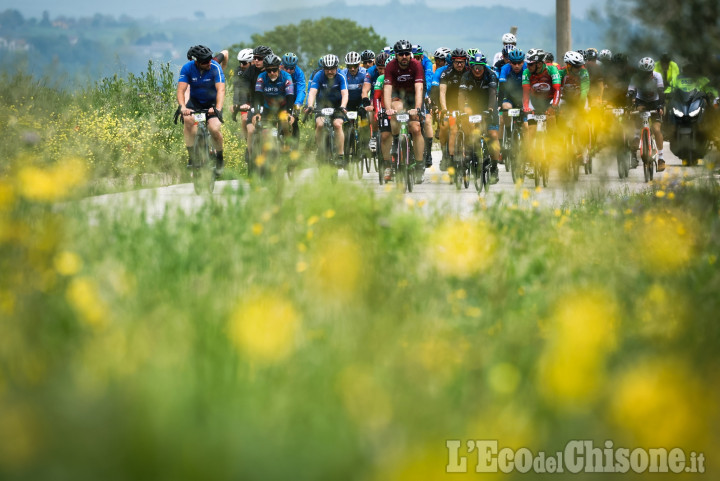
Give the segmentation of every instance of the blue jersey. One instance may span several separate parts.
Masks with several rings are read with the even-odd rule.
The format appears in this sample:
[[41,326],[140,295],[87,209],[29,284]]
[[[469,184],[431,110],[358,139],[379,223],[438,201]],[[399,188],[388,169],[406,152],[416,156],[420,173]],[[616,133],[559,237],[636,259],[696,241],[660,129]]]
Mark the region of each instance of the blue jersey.
[[345,76],[347,82],[348,94],[348,106],[354,108],[359,106],[362,95],[362,89],[366,74],[366,69],[361,67],[360,67],[356,75],[350,75],[347,68],[339,71],[341,75]]
[[292,106],[287,103],[288,98],[294,96],[294,85],[290,74],[284,71],[279,71],[279,75],[274,82],[270,80],[267,72],[262,72],[258,77],[255,87],[255,92],[264,99],[264,106],[265,110],[269,109],[276,112],[282,109],[288,109]]
[[210,69],[206,71],[202,71],[196,66],[194,61],[187,62],[181,69],[178,83],[183,82],[189,84],[190,96],[194,103],[204,106],[209,106],[214,104],[217,96],[216,83],[225,83],[225,78],[221,65],[212,59]]
[[424,70],[425,78],[424,89],[425,87],[425,96],[428,97],[429,93],[432,83],[434,71],[433,73],[433,64],[431,60],[424,53],[421,62]]
[[326,76],[323,69],[315,74],[311,82],[310,88],[317,89],[316,106],[320,106],[324,105],[338,108],[341,103],[341,92],[348,90],[347,80],[344,76],[338,73],[331,80]]
[[368,83],[371,85],[371,89],[373,88],[375,83],[380,75],[376,65],[374,65],[368,69],[367,70],[366,75],[364,81],[364,83]]
[[523,91],[522,90],[522,85],[523,71],[528,67],[524,62],[523,68],[519,73],[515,73],[512,69],[512,65],[508,63],[501,68],[498,78],[499,86],[499,96],[501,101],[505,99],[522,100]]
[[294,103],[297,105],[303,105],[306,97],[306,81],[304,73],[299,66],[295,66],[295,69],[291,75],[292,80],[294,85],[294,89],[296,96]]

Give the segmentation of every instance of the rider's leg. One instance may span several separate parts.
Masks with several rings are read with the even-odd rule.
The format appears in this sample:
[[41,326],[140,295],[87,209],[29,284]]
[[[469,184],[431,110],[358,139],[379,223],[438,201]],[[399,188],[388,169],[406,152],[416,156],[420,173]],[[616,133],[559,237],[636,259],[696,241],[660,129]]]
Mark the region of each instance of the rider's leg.
[[663,143],[664,139],[662,134],[661,123],[660,121],[655,121],[651,128],[653,132],[657,146],[658,152],[658,160],[657,171],[660,172],[664,171],[665,167],[665,163],[663,155]]
[[223,139],[221,129],[221,123],[217,117],[208,118],[208,128],[216,150],[216,171],[217,175],[221,175],[224,166],[223,145]]

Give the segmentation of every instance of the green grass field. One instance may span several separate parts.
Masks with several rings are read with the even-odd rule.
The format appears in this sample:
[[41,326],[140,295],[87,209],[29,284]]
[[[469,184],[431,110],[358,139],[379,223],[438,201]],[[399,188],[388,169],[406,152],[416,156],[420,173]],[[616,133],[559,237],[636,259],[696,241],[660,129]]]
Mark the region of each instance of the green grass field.
[[[535,208],[523,202],[481,205],[470,218],[424,213],[394,195],[380,196],[350,183],[298,184],[294,195],[279,199],[264,187],[223,195],[192,213],[172,209],[150,223],[145,210],[126,204],[100,208],[79,200],[88,181],[101,174],[83,167],[85,155],[49,154],[57,132],[18,113],[15,124],[3,119],[5,158],[0,183],[0,480],[216,479],[375,480],[493,479],[503,474],[476,475],[474,453],[468,454],[469,474],[447,474],[447,440],[490,439],[503,446],[555,453],[573,439],[644,448],[666,447],[704,453],[710,473],[719,450],[718,392],[720,201],[717,185],[703,181],[657,185],[640,195],[603,197],[560,209]],[[608,479],[613,475],[565,474],[572,479]],[[23,132],[34,132],[41,140],[21,141]],[[515,472],[510,477],[534,479],[542,476]],[[97,139],[96,152],[110,151]]]

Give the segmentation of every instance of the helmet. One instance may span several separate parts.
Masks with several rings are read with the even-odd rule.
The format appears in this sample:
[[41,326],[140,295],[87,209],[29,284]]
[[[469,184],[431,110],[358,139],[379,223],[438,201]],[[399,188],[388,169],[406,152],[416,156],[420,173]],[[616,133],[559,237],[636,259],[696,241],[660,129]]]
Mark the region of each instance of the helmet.
[[585,58],[585,50],[581,49],[579,49],[575,51]]
[[370,50],[364,50],[361,54],[361,59],[363,62],[366,61],[370,61],[375,60],[376,57],[374,52]]
[[265,68],[272,67],[279,67],[281,63],[281,59],[276,55],[273,54],[273,53],[269,53],[271,54],[266,55],[263,60],[263,65]]
[[512,62],[521,62],[525,60],[525,56],[523,51],[519,49],[513,49],[515,50],[511,50],[508,54],[509,60]]
[[361,55],[354,51],[350,51],[352,52],[347,53],[344,60],[346,65],[353,65],[360,64],[361,60]]
[[384,67],[386,64],[388,60],[389,55],[385,52],[381,52],[376,58],[375,60],[376,66],[380,67]]
[[652,58],[648,57],[643,57],[638,63],[638,69],[644,71],[648,72],[652,72],[654,70],[655,64],[654,60]]
[[395,54],[393,53],[389,55],[387,61],[386,60],[386,65],[387,67],[387,63],[388,63],[393,60],[395,59]]
[[468,48],[466,51],[467,57],[470,58],[474,57],[475,53],[479,52],[478,51],[478,49],[474,48]]
[[456,48],[451,52],[451,56],[453,59],[458,58],[466,59],[467,57],[467,53],[464,49],[460,48]]
[[533,63],[537,62],[544,61],[545,57],[545,54],[544,50],[540,49],[530,49],[527,54],[526,57],[526,61],[529,63]]
[[582,55],[577,52],[573,51],[569,51],[565,53],[563,60],[566,64],[571,65],[577,67],[584,65],[585,61]]
[[612,52],[608,49],[604,49],[599,52],[598,56],[599,60],[603,61],[607,61],[611,60],[612,56]]
[[436,58],[440,58],[446,60],[450,57],[451,51],[447,48],[443,47],[439,47],[434,53],[433,57]]
[[412,53],[415,57],[416,56],[424,55],[424,51],[422,46],[420,45],[413,45],[412,48]]
[[514,34],[510,33],[507,33],[502,36],[502,43],[505,44],[516,44],[517,40]]
[[238,61],[244,62],[248,62],[252,60],[253,58],[253,49],[247,48],[245,49],[244,49],[239,52],[237,57]]
[[261,45],[254,48],[253,53],[254,56],[263,57],[273,53],[271,48],[269,47]]
[[585,60],[590,61],[599,59],[598,58],[598,53],[597,49],[593,48],[589,48],[585,50]]
[[618,52],[618,53],[613,54],[611,61],[613,64],[617,64],[626,65],[628,61],[627,55],[623,53]]
[[384,47],[383,52],[387,54],[387,55],[391,55],[393,53],[393,49],[389,46],[385,46],[387,47]]
[[297,56],[293,53],[289,52],[282,56],[282,65],[286,67],[291,67],[297,65],[298,60]]
[[332,54],[329,54],[322,57],[323,68],[337,68],[339,65],[339,59],[336,55]]
[[190,48],[187,53],[188,60],[192,60],[197,61],[201,63],[204,63],[213,58],[212,51],[208,47],[201,45],[197,45]]
[[483,66],[487,65],[487,61],[486,57],[481,51],[477,51],[474,56],[470,57],[469,62],[470,66],[477,65],[483,65]]
[[400,40],[395,43],[395,44],[393,48],[394,53],[396,54],[402,52],[412,52],[412,46],[409,41],[405,40]]
[[502,56],[504,57],[508,57],[509,52],[516,49],[516,46],[511,44],[507,44],[509,45],[505,45],[502,50]]
[[550,62],[550,63],[554,62],[554,54],[551,52],[547,52],[545,55],[544,61],[546,62]]

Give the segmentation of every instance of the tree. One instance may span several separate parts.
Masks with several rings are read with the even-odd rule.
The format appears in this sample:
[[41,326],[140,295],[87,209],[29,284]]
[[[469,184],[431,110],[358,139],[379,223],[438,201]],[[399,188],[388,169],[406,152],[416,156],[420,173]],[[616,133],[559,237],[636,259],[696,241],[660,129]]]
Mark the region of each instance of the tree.
[[369,49],[377,52],[387,45],[387,40],[376,33],[372,27],[366,28],[349,19],[340,19],[325,17],[319,20],[303,20],[298,24],[285,25],[276,27],[272,30],[259,34],[252,34],[250,44],[243,43],[232,45],[231,51],[236,52],[243,48],[265,45],[271,47],[275,53],[281,56],[287,52],[292,52],[299,56],[301,65],[315,67],[318,57],[331,53],[338,55],[342,61],[346,52]]

